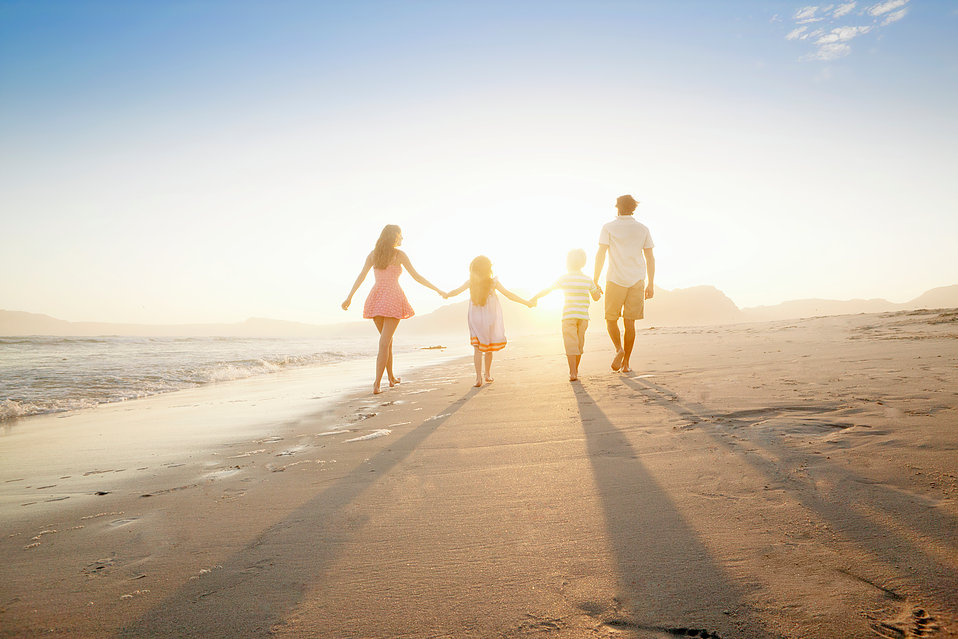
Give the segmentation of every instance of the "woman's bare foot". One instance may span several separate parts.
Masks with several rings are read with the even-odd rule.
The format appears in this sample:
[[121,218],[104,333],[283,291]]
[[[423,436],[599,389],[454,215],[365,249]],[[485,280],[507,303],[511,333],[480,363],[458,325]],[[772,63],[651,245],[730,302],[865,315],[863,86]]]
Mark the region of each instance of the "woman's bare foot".
[[494,378],[487,374],[484,379],[486,383],[490,383],[494,381]]
[[572,374],[570,374],[569,379],[570,382],[573,382],[578,380],[577,376]]
[[382,391],[379,384],[375,384],[373,388],[373,394],[380,394],[383,392]]
[[613,371],[619,371],[622,366],[624,359],[625,355],[624,351],[618,351],[615,356],[612,362],[611,367]]
[[473,386],[477,388],[482,386],[483,384],[482,380],[481,378],[477,378],[475,383]]
[[389,379],[389,387],[393,387],[401,383],[401,381],[402,381],[400,377],[394,377]]
[[621,367],[620,371],[623,373],[628,373],[632,372],[632,370],[627,363]]

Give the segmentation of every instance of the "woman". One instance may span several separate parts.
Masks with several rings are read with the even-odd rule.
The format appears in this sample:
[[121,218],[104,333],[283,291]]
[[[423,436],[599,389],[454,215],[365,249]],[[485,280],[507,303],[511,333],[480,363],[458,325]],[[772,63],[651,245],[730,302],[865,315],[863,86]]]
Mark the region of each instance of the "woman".
[[380,334],[379,348],[373,394],[380,394],[381,381],[384,371],[388,373],[389,385],[394,386],[402,380],[393,374],[392,340],[400,320],[412,317],[414,312],[397,281],[404,267],[416,281],[442,295],[442,291],[419,274],[412,266],[407,255],[398,248],[402,241],[401,229],[396,225],[385,225],[373,250],[367,257],[364,265],[342,307],[345,311],[349,308],[353,296],[362,284],[370,269],[374,269],[375,283],[365,302],[363,317],[373,320]]

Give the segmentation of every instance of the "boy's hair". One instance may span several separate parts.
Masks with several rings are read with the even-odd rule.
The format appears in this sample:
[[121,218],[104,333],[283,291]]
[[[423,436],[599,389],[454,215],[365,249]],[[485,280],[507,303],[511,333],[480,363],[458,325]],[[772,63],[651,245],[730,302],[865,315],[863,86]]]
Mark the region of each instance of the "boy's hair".
[[574,249],[567,254],[567,267],[571,270],[578,270],[584,268],[587,262],[587,253],[582,249]]
[[470,294],[472,303],[478,306],[484,306],[492,291],[494,285],[491,260],[483,255],[479,255],[470,263]]

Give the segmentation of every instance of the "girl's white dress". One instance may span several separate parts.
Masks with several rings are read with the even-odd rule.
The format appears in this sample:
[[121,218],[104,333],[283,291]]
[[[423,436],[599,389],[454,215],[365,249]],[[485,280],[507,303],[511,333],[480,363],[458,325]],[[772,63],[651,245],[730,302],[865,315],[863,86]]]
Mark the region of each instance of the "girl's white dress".
[[484,306],[477,305],[470,301],[467,318],[470,334],[470,342],[482,352],[491,352],[503,349],[506,345],[506,339],[504,328],[501,305],[494,289],[493,288]]

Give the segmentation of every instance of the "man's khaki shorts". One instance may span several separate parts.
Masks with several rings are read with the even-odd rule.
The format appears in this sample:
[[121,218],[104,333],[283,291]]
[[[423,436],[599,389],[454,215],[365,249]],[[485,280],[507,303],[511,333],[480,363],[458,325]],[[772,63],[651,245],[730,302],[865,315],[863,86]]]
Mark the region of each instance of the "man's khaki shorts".
[[606,320],[615,321],[622,317],[627,320],[635,320],[644,319],[645,281],[641,280],[631,287],[624,287],[609,281],[606,282],[605,297],[605,314]]
[[562,319],[562,332],[565,351],[567,355],[582,355],[585,341],[585,334],[590,320],[569,318],[571,319]]

